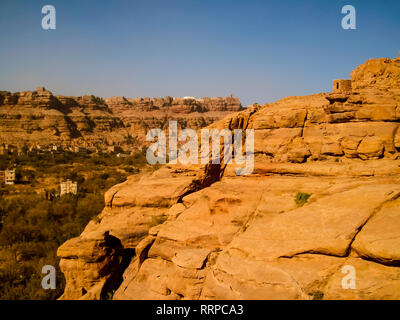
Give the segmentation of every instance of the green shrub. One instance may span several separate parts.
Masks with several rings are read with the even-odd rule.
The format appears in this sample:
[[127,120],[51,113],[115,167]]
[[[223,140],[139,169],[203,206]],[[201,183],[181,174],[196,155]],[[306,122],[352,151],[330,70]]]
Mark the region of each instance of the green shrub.
[[300,207],[304,205],[308,200],[312,194],[300,192],[298,192],[295,197],[295,202],[298,207]]
[[322,291],[316,290],[317,291],[313,291],[307,294],[312,297],[313,300],[322,300],[324,296],[324,293]]

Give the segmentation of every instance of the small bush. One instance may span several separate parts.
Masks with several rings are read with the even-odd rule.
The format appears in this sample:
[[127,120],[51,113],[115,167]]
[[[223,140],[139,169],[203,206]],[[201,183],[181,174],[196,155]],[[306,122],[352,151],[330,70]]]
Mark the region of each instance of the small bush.
[[295,202],[298,207],[300,207],[304,205],[308,200],[312,194],[300,192],[298,192],[295,197]]
[[324,293],[322,291],[316,290],[317,291],[313,291],[308,294],[310,296],[314,299],[312,300],[322,300],[324,296]]

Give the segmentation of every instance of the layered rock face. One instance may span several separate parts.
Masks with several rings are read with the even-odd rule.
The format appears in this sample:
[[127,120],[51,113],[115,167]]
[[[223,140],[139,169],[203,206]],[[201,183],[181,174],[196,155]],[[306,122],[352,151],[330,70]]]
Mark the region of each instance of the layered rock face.
[[214,122],[223,118],[228,114],[242,110],[242,107],[239,99],[231,97],[223,98],[206,98],[196,99],[188,97],[186,98],[174,98],[170,97],[149,99],[151,98],[143,98],[129,99],[122,97],[113,97],[105,100],[107,104],[113,112],[121,118],[126,128],[130,135],[138,137],[140,145],[145,143],[145,137],[148,130],[155,128],[159,128],[163,130],[168,130],[169,119],[177,121],[178,129],[187,128],[196,129],[204,127]]
[[[262,106],[256,105],[212,124],[216,129],[255,129],[255,169],[251,175],[236,177],[233,165],[208,165],[204,167],[167,165],[148,176],[133,177],[109,190],[106,196],[106,207],[97,222],[91,221],[80,237],[68,241],[59,248],[62,269],[68,283],[62,299],[95,299],[115,290],[114,299],[400,299],[400,108],[398,59],[378,59],[358,67],[352,74],[353,92],[292,97]],[[350,269],[354,271],[354,285],[346,286],[345,272]],[[305,203],[295,202],[295,195],[311,195]],[[112,236],[115,245],[106,244],[106,238]],[[391,73],[380,72],[389,68]]]
[[375,91],[379,90],[399,94],[400,82],[400,51],[397,59],[390,59],[384,58],[376,59],[372,59],[357,68],[351,73],[351,77],[354,89],[358,91]]
[[169,119],[178,120],[180,125],[196,129],[203,127],[232,113],[243,109],[239,99],[230,97],[222,98],[185,99],[168,97],[151,99],[147,98],[127,99],[123,97],[104,99],[92,96],[70,97],[55,95],[41,87],[34,91],[12,93],[4,91],[0,91],[0,142],[20,146],[59,144],[65,146],[93,146],[101,148],[107,145],[117,145],[127,150],[143,146],[148,128],[164,128]]
[[119,143],[124,141],[124,126],[121,120],[115,116],[105,103],[103,99],[92,96],[73,97],[55,96],[44,88],[39,88],[35,91],[31,91],[18,93],[0,92],[0,142],[19,146],[36,144],[43,145],[53,144],[89,146],[104,143],[106,135],[114,137]]

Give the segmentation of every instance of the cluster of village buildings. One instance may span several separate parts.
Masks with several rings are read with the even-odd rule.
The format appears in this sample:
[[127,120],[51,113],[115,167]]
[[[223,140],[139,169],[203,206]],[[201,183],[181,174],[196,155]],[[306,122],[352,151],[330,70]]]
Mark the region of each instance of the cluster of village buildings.
[[[78,191],[78,183],[74,181],[68,180],[60,183],[59,192],[58,194],[52,195],[51,196],[51,197],[58,196],[62,196],[68,194],[77,195]],[[16,173],[16,169],[6,169],[8,170],[4,170],[4,180],[3,180],[5,185],[13,185],[17,183]],[[50,195],[46,194],[46,198],[50,198]]]
[[[37,145],[26,147],[15,146],[8,144],[0,144],[0,155],[20,155],[36,153],[37,154],[51,153],[56,154],[65,152],[84,153],[90,154],[101,152],[95,147],[89,147],[87,148],[79,146],[63,147],[59,145]],[[55,195],[46,195],[46,198],[51,198],[55,196],[62,196],[66,194],[71,194],[76,195],[78,191],[78,183],[74,181],[68,180],[60,183],[59,192]],[[10,169],[4,170],[4,173],[0,177],[0,184],[2,183],[7,186],[13,185],[18,182],[15,167]],[[108,146],[105,152],[115,154],[116,157],[128,157],[129,155],[122,152],[121,148],[117,146]]]
[[0,144],[0,155],[13,154],[22,155],[28,153],[60,153],[70,151],[68,152],[81,153],[88,153],[88,154],[104,152],[107,153],[115,153],[117,157],[127,157],[128,155],[124,153],[120,147],[116,146],[107,146],[106,150],[101,150],[96,147],[92,147],[72,146],[64,147],[60,145],[42,145],[20,146],[16,146],[8,144]]

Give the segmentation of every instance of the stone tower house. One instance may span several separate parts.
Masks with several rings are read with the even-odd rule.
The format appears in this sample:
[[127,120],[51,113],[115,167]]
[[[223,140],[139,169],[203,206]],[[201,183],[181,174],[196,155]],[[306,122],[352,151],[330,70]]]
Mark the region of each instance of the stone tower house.
[[60,196],[62,196],[66,194],[71,194],[76,195],[77,193],[77,182],[71,181],[72,180],[68,180],[66,181],[61,183],[60,186]]
[[333,81],[333,92],[336,93],[351,93],[352,91],[352,87],[351,80],[338,79]]

